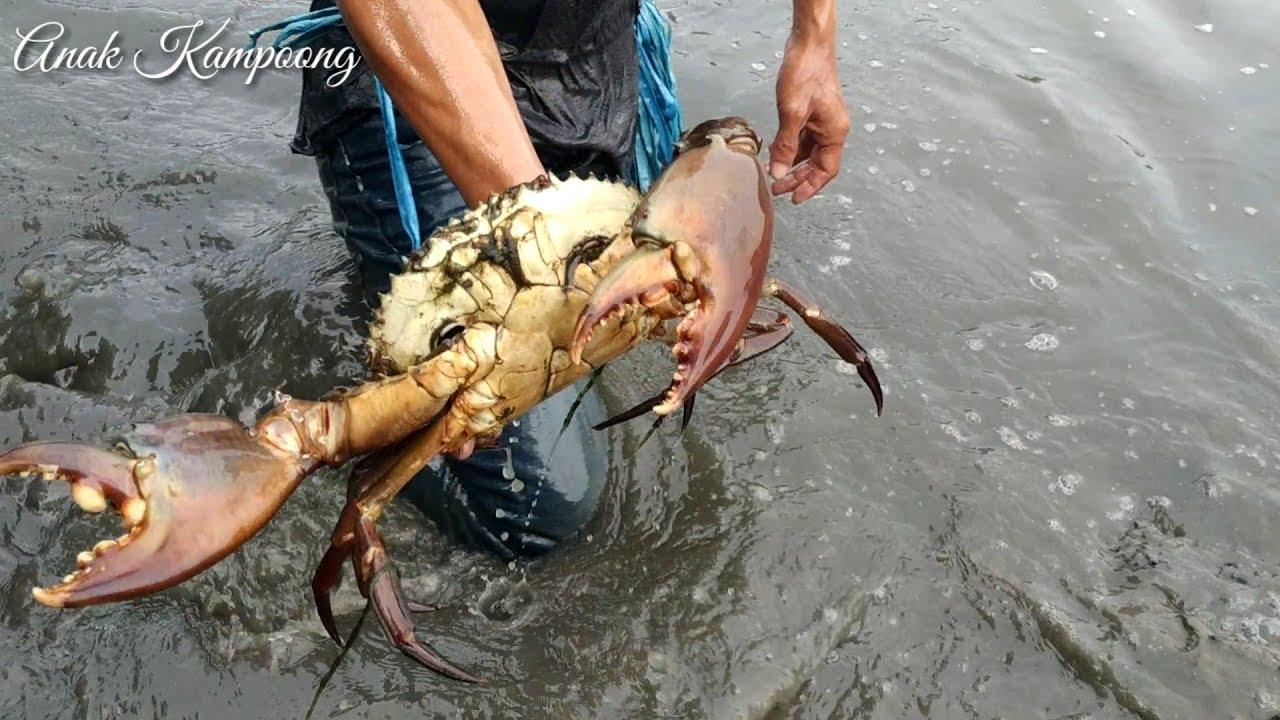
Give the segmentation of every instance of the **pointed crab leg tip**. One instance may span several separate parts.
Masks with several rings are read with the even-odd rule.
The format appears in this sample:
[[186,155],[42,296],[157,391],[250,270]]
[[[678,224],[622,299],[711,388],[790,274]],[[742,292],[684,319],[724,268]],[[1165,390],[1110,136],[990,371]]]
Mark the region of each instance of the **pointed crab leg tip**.
[[873,396],[876,407],[876,416],[880,418],[883,414],[884,402],[883,390],[873,368],[869,362],[857,366],[858,372],[860,377],[867,386]]

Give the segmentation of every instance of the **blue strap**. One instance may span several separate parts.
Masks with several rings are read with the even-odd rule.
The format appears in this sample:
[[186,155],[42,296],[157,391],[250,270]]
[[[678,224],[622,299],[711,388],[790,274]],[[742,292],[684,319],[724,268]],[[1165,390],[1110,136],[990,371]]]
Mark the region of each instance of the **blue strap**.
[[398,212],[403,226],[411,241],[412,250],[417,251],[421,245],[420,229],[417,208],[402,151],[397,139],[397,127],[394,108],[390,97],[379,80],[375,76],[375,81],[384,128],[384,135],[389,157],[391,171],[397,202]]
[[284,47],[298,47],[309,44],[315,37],[332,26],[342,22],[342,17],[337,7],[333,7],[293,16],[264,27],[250,33],[247,48],[251,49],[256,47],[261,36],[272,31],[280,31],[272,44],[273,48],[280,49]]
[[[417,208],[402,151],[397,140],[397,126],[393,104],[390,97],[375,75],[374,79],[384,130],[384,136],[396,198],[398,212],[403,227],[410,240],[412,250],[417,251],[421,246],[421,235]],[[309,44],[329,29],[342,23],[343,19],[337,7],[333,7],[293,16],[259,29],[250,33],[247,47],[251,49],[257,46],[259,39],[265,34],[279,31],[271,45],[274,49],[302,47]]]
[[647,190],[673,157],[675,145],[682,128],[681,110],[676,92],[676,81],[670,65],[671,30],[664,17],[651,0],[642,0],[635,28],[635,33],[639,64],[638,80],[639,95],[634,167],[635,177],[641,191]]

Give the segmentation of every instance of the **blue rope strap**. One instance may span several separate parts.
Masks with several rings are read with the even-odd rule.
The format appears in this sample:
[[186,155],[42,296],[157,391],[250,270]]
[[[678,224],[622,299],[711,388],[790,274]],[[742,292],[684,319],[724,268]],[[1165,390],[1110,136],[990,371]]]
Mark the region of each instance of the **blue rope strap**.
[[271,32],[280,31],[271,46],[276,49],[299,47],[310,44],[320,33],[343,21],[337,6],[293,16],[264,27],[250,33],[247,47],[251,49],[256,47],[261,36]]
[[374,78],[384,127],[384,136],[387,147],[399,214],[403,226],[411,241],[412,250],[417,251],[421,245],[420,229],[417,208],[402,151],[397,139],[397,127],[394,107],[391,99],[380,81]]
[[635,33],[639,64],[638,82],[639,88],[639,102],[635,143],[634,173],[641,192],[647,189],[671,161],[682,126],[681,110],[676,92],[676,81],[670,65],[671,30],[661,13],[651,0],[642,0],[635,28]]
[[[633,168],[637,183],[642,191],[647,189],[671,160],[682,123],[674,76],[670,66],[671,28],[651,0],[641,0],[635,31],[639,63],[638,83],[639,89],[637,125]],[[397,139],[397,126],[393,102],[380,81],[375,76],[375,82],[399,216],[415,252],[421,245],[419,218],[402,150]],[[263,34],[278,32],[271,46],[276,49],[303,47],[343,21],[338,8],[333,7],[293,16],[259,29],[250,33],[247,48],[255,48]]]

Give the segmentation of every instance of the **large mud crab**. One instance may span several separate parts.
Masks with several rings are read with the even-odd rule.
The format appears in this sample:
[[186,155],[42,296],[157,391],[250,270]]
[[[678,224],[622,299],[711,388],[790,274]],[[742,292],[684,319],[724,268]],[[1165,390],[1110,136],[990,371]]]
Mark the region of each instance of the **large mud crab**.
[[35,473],[69,482],[72,497],[85,511],[98,512],[112,506],[130,530],[77,556],[79,568],[52,587],[34,589],[35,599],[48,606],[69,608],[132,598],[173,586],[211,566],[243,544],[270,520],[306,474],[362,456],[350,480],[347,502],[312,582],[318,612],[329,635],[340,642],[329,599],[349,558],[360,590],[398,647],[431,669],[458,680],[476,681],[416,638],[410,612],[375,525],[384,507],[423,465],[442,452],[463,456],[497,438],[503,426],[548,397],[648,339],[670,342],[678,365],[669,389],[620,418],[652,410],[662,416],[684,407],[686,421],[697,389],[723,368],[773,348],[792,333],[787,315],[756,309],[762,297],[774,297],[790,307],[862,375],[881,410],[882,393],[866,354],[852,337],[792,288],[765,275],[772,234],[772,205],[757,158],[760,138],[738,117],[705,122],[683,136],[677,158],[644,199],[624,185],[591,179],[542,179],[495,196],[438,231],[393,282],[371,331],[370,348],[374,379],[318,402],[283,397],[249,430],[222,416],[189,414],[139,426],[113,451],[72,443],[37,442],[0,453],[0,473]]

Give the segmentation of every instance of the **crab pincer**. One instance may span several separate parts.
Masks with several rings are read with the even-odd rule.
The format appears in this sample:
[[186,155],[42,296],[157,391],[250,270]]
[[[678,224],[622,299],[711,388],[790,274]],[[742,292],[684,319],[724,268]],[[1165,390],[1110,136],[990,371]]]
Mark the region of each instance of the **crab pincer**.
[[39,475],[48,480],[68,481],[73,499],[84,511],[98,513],[110,507],[120,514],[128,531],[114,539],[104,540],[77,555],[78,568],[51,587],[33,589],[34,599],[49,607],[78,607],[140,596],[175,585],[204,570],[240,546],[273,516],[314,462],[277,449],[263,437],[252,435],[236,422],[221,416],[193,414],[177,416],[151,424],[139,425],[112,451],[74,443],[38,441],[0,453],[0,474]]
[[762,297],[775,297],[791,307],[845,360],[855,365],[875,398],[878,414],[882,407],[882,391],[866,353],[845,329],[824,317],[820,308],[780,282],[766,279],[773,229],[772,201],[764,171],[756,159],[762,141],[742,118],[728,117],[702,123],[683,135],[677,147],[678,155],[634,212],[628,226],[638,249],[615,267],[596,287],[576,326],[570,356],[577,362],[594,331],[613,316],[638,307],[654,308],[674,298],[686,307],[671,349],[678,364],[670,387],[651,410],[664,416],[685,405],[688,413],[695,391],[727,366],[743,349],[744,335]]

